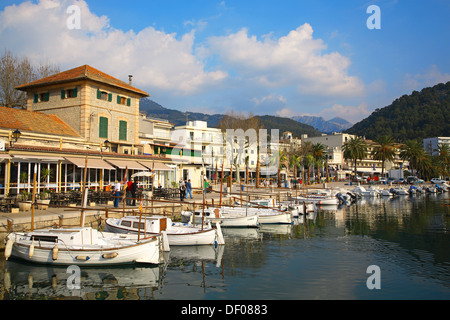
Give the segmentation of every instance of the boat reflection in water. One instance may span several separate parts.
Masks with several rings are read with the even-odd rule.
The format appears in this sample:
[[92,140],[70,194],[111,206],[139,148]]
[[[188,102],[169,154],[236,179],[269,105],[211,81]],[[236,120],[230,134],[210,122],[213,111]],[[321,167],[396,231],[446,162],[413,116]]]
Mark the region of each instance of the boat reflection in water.
[[123,299],[128,300],[151,299],[152,293],[160,287],[164,273],[164,265],[157,265],[108,267],[83,267],[71,266],[67,267],[32,264],[16,259],[7,260],[4,276],[4,287],[12,299],[25,298],[34,300],[44,298],[48,299],[61,298],[95,300],[112,300]]

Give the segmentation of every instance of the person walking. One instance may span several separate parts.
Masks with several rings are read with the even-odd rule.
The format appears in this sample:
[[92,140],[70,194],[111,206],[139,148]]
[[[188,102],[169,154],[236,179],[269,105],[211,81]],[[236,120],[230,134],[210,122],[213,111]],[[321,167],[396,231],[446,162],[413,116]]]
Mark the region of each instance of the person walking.
[[192,189],[191,180],[189,179],[186,184],[186,194],[185,198],[187,198],[188,194],[190,195],[190,199],[193,199],[192,194]]
[[184,201],[185,194],[186,192],[186,188],[185,184],[183,180],[180,180],[179,186],[180,190],[180,201]]
[[136,194],[138,185],[137,182],[137,178],[135,178],[131,185],[131,190],[132,204],[130,205],[135,206],[136,204]]
[[208,185],[208,183],[206,178],[204,178],[204,191],[205,197],[207,192],[207,191],[209,183]]
[[121,187],[121,183],[118,181],[117,180],[113,190],[115,199],[114,200],[114,207],[117,208],[118,208],[119,204],[119,200]]

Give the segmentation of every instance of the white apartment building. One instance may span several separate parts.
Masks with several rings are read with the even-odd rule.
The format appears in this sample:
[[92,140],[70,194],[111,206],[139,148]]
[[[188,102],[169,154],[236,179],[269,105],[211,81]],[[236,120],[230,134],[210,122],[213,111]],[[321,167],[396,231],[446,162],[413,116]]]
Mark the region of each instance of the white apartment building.
[[438,154],[438,149],[439,145],[445,144],[450,145],[450,137],[435,137],[431,138],[423,139],[423,146],[425,150],[425,151],[434,156],[434,155]]

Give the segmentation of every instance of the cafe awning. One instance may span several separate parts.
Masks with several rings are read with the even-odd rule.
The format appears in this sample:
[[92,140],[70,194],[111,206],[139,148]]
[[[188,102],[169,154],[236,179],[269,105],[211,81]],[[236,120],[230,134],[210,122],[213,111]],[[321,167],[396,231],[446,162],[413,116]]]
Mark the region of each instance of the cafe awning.
[[[98,169],[102,169],[115,170],[115,168],[106,162],[101,159],[95,158],[88,158],[87,168]],[[65,157],[66,160],[80,168],[85,168],[86,160],[86,158]]]
[[12,161],[14,162],[18,161],[21,162],[57,162],[65,159],[61,157],[50,156],[40,155],[13,155]]
[[173,168],[170,167],[165,164],[160,162],[144,161],[140,161],[138,162],[150,169],[154,168],[155,171],[173,171]]
[[111,164],[119,168],[120,169],[125,169],[127,168],[131,170],[148,170],[148,168],[137,162],[132,160],[113,160],[107,159],[106,161]]
[[10,154],[0,154],[0,163],[11,158],[9,155]]

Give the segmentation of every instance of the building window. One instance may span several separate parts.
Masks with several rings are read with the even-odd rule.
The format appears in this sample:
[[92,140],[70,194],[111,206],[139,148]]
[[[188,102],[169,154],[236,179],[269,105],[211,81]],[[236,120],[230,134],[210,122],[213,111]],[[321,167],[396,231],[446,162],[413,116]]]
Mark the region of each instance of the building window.
[[101,91],[99,88],[97,91],[97,99],[103,100],[111,102],[112,100],[112,94],[104,91]]
[[77,88],[73,88],[75,89],[61,90],[61,99],[72,98],[78,97],[77,96]]
[[117,98],[117,104],[125,105],[130,106],[131,104],[131,99],[129,98],[123,97],[118,95]]
[[108,138],[108,118],[104,117],[100,117],[99,120],[99,137],[102,138]]
[[34,103],[43,102],[49,101],[49,92],[45,92],[47,93],[35,94],[34,95],[34,99],[33,101]]
[[127,140],[127,122],[122,120],[120,121],[119,122],[119,140]]

